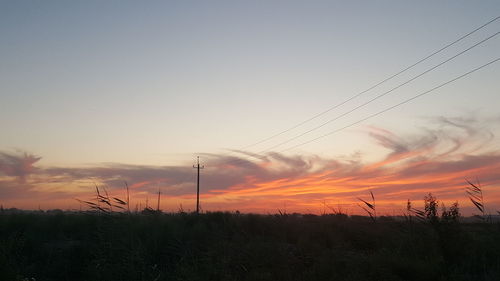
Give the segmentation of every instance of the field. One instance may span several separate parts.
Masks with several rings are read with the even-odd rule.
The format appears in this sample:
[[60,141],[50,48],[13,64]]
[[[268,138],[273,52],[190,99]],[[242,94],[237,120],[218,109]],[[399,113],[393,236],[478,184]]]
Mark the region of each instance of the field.
[[261,215],[217,212],[200,214],[177,213],[167,214],[152,211],[132,214],[118,213],[43,211],[31,212],[2,209],[0,216],[0,280],[27,280],[48,281],[71,280],[262,280],[500,280],[500,224],[488,222],[466,223],[441,218],[437,221],[421,221],[414,217],[380,217],[375,220],[363,216],[278,214],[274,215]]

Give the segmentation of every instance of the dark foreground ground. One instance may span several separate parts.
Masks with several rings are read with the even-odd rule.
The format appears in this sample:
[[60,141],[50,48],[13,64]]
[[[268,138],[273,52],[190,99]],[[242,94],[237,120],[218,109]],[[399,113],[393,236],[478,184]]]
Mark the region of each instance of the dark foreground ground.
[[47,281],[70,280],[106,281],[119,280],[385,280],[500,280],[500,225],[496,223],[467,223],[443,222],[431,223],[380,218],[375,223],[364,217],[348,217],[344,215],[248,215],[224,213],[192,214],[88,214],[84,213],[40,212],[4,212],[0,213],[0,280],[28,280]]

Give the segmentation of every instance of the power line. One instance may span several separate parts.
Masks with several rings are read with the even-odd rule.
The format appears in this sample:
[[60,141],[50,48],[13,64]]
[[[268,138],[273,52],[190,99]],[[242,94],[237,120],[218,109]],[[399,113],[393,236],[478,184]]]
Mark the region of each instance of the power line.
[[369,119],[379,115],[395,108],[407,103],[411,101],[434,91],[435,90],[460,79],[473,73],[500,60],[500,58],[491,61],[461,75],[424,92],[410,98],[383,110],[368,116],[355,122],[343,127],[333,131],[310,140],[288,148],[280,151],[282,152],[297,148],[301,146],[305,145],[320,139],[338,132],[353,126]]
[[380,94],[366,102],[348,111],[313,128],[306,131],[287,140],[277,144],[264,150],[259,152],[260,153],[266,152],[270,150],[283,145],[303,136],[318,129],[323,127],[328,124],[339,119],[344,116],[353,112],[373,102],[415,80],[433,70],[441,66],[463,54],[470,50],[491,39],[500,34],[500,32],[497,32],[491,35],[475,44],[445,60],[440,63],[417,75],[408,80],[385,92]]
[[[415,66],[448,48],[474,33],[499,19],[500,15],[481,26],[466,34],[445,46],[393,75],[387,78],[366,90],[361,92],[345,101],[300,123],[280,133],[274,135],[264,140],[242,148],[240,150],[259,144],[291,130],[304,124],[342,105],[368,91],[391,79]],[[406,82],[375,98],[377,99],[384,95],[385,95],[429,72],[466,52],[499,34],[498,32],[494,34],[468,48],[444,61],[430,69],[414,77]],[[268,151],[291,140],[285,142],[267,149],[257,152],[260,154]],[[334,119],[337,119],[367,104],[366,103]],[[230,163],[244,160],[243,159],[238,158],[228,161]],[[309,131],[293,138],[295,139],[308,133]],[[328,123],[332,122],[334,120],[330,120]],[[290,148],[282,151],[284,151],[291,149]],[[372,100],[367,103],[373,102]],[[324,123],[321,127],[325,125]]]
[[241,148],[240,151],[257,145],[266,142],[292,130],[305,124],[335,109],[358,97],[371,90],[390,80],[412,68],[432,57],[466,38],[485,27],[494,22],[500,18],[500,16],[498,16],[493,19],[480,26],[443,47],[412,64],[406,67],[401,70],[370,87],[331,107],[291,127],[264,139],[254,143]]

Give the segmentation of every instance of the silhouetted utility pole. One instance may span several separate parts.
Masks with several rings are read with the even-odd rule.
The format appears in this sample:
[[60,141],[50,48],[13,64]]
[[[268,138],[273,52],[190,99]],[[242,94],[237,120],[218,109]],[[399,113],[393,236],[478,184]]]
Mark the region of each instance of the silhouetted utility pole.
[[199,159],[199,155],[197,158],[197,165],[192,165],[194,166],[192,167],[197,169],[197,192],[196,209],[196,213],[199,214],[199,199],[200,181],[200,169],[203,169],[204,167],[205,166],[200,166]]

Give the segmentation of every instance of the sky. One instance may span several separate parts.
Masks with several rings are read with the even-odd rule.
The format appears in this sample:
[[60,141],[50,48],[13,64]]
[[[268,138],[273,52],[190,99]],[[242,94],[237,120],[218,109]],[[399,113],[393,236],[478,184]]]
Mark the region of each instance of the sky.
[[[131,187],[131,204],[142,208],[161,189],[162,207],[165,211],[192,210],[195,198],[196,170],[191,167],[199,155],[203,165],[201,187],[202,209],[270,213],[278,211],[321,213],[341,208],[350,213],[360,213],[359,198],[368,199],[370,190],[374,193],[381,212],[399,215],[409,199],[419,202],[431,191],[446,205],[458,200],[466,214],[475,211],[464,191],[468,180],[483,184],[487,209],[493,213],[500,209],[500,111],[500,62],[496,62],[389,111],[364,119],[442,84],[500,57],[500,18],[422,62],[368,91],[372,87],[499,16],[500,1],[105,1],[1,1],[0,5],[0,204],[5,207],[79,209],[80,205],[76,199],[92,198],[96,184],[123,199],[125,180]],[[326,110],[330,111],[304,123]]]

